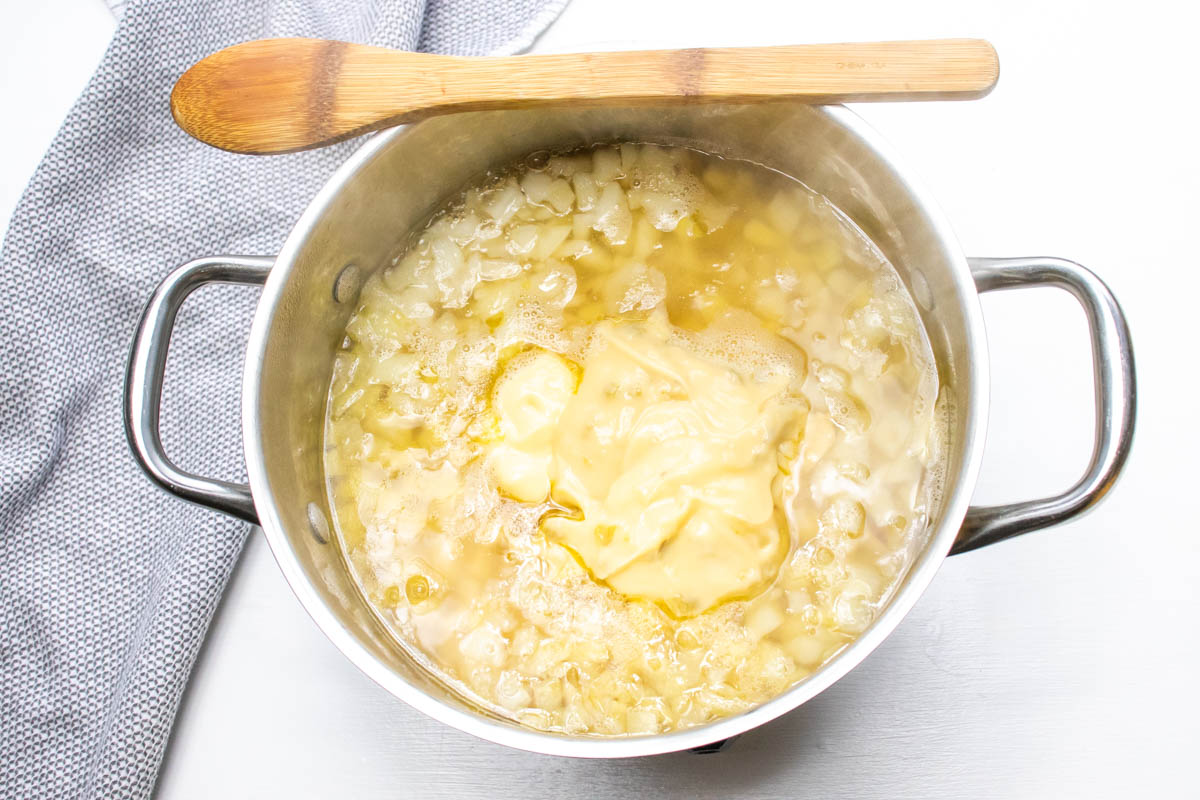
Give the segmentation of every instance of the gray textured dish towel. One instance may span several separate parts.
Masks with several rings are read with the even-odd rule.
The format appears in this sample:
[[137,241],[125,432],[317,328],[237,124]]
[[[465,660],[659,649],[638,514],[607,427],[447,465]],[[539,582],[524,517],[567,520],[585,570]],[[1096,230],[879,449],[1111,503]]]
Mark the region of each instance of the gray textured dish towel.
[[[120,413],[124,369],[135,323],[154,286],[177,262],[208,253],[274,254],[306,202],[355,144],[271,159],[232,155],[204,147],[176,129],[167,111],[171,84],[191,63],[222,47],[257,37],[307,35],[466,55],[515,52],[526,47],[566,4],[559,0],[130,0],[99,70],[74,106],[17,208],[0,257],[0,766],[0,798],[147,797],[151,792],[178,702],[216,603],[246,536],[246,525],[167,497],[135,467],[124,438]],[[238,397],[246,328],[257,295],[254,289],[224,287],[201,291],[181,312],[169,361],[162,423],[166,447],[180,465],[211,476],[243,478]]]

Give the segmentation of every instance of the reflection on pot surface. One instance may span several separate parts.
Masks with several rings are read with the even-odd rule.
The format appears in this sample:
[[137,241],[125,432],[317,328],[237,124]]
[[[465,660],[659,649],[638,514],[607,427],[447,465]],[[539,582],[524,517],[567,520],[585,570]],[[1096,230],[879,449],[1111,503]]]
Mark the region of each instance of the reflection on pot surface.
[[494,172],[448,203],[365,285],[334,367],[326,423],[325,469],[338,537],[365,597],[404,648],[493,711],[542,730],[586,734],[648,734],[693,726],[757,706],[811,673],[870,624],[924,541],[934,493],[940,486],[945,435],[932,350],[904,284],[878,248],[826,199],[777,171],[684,148],[623,144],[557,154],[537,153],[511,169]]

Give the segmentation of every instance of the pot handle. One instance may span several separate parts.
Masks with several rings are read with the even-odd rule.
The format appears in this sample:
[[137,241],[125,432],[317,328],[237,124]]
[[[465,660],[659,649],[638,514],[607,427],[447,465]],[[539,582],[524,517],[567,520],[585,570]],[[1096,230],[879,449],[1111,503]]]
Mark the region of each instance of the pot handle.
[[170,461],[163,449],[159,431],[162,385],[170,338],[178,311],[187,296],[200,286],[211,283],[263,285],[275,259],[266,257],[213,256],[193,260],[175,269],[160,284],[149,301],[137,328],[127,369],[124,404],[124,421],[127,438],[137,462],[153,481],[167,491],[185,500],[258,524],[258,520],[249,486],[200,476],[181,470]]
[[1112,488],[1129,454],[1133,435],[1136,404],[1136,383],[1130,334],[1122,310],[1106,285],[1093,273],[1077,263],[1053,257],[973,258],[968,261],[979,292],[1026,287],[1051,286],[1067,290],[1080,302],[1087,316],[1092,344],[1096,410],[1096,434],[1091,460],[1084,475],[1067,491],[1048,498],[995,506],[971,506],[950,553],[957,554],[1066,521],[1088,511]]

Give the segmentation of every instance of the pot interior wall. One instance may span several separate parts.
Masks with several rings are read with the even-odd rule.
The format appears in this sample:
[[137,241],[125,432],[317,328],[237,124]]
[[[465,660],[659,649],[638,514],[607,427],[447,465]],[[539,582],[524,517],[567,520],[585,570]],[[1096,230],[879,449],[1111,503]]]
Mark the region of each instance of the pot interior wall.
[[[405,235],[445,198],[490,167],[503,165],[538,149],[565,149],[605,141],[627,140],[687,144],[716,154],[749,159],[790,174],[829,198],[870,236],[898,269],[921,311],[938,363],[943,392],[952,409],[949,454],[942,505],[971,486],[963,486],[965,442],[975,422],[968,401],[975,376],[968,346],[970,327],[962,309],[978,302],[965,277],[966,266],[946,231],[913,198],[912,189],[866,141],[843,124],[849,112],[789,104],[743,106],[694,106],[681,108],[577,109],[474,113],[440,118],[385,134],[371,156],[339,174],[341,181],[313,223],[294,231],[267,288],[263,303],[275,302],[273,313],[257,321],[268,326],[259,374],[257,440],[246,445],[262,449],[267,493],[256,490],[256,504],[273,504],[302,572],[348,633],[383,664],[422,691],[462,705],[400,651],[375,622],[348,577],[332,535],[321,467],[322,421],[332,357],[355,303],[359,278],[382,266]],[[942,559],[961,520],[942,520],[938,509],[930,541],[919,560]]]

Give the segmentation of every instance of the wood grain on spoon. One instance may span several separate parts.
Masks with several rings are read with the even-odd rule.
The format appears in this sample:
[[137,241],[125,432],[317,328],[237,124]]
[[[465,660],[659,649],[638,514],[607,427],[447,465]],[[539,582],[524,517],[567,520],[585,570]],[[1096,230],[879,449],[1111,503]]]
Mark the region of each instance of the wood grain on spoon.
[[230,47],[198,62],[177,81],[170,100],[176,123],[197,139],[229,151],[256,154],[286,153],[317,147],[381,128],[457,111],[525,108],[550,104],[613,105],[730,101],[751,102],[787,99],[816,103],[910,100],[973,99],[987,95],[999,78],[997,54],[987,41],[968,39],[714,49],[698,49],[470,58],[421,54],[326,40],[293,38],[252,41]]

